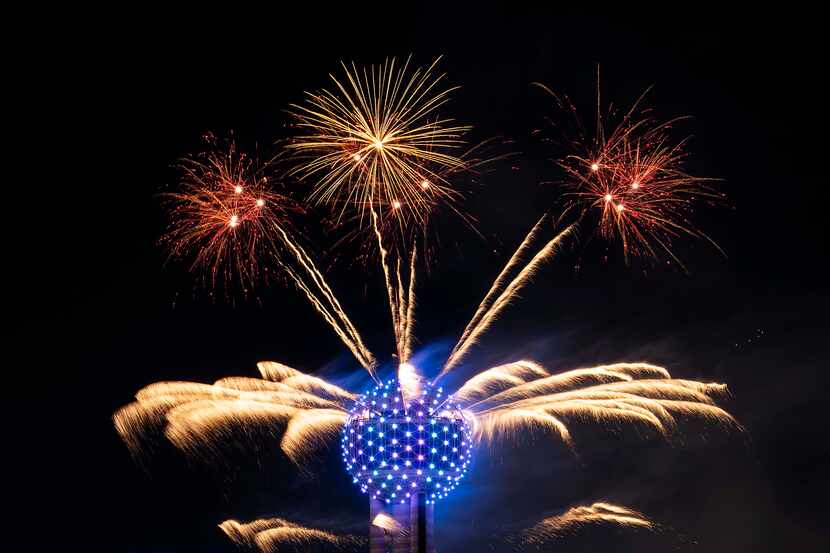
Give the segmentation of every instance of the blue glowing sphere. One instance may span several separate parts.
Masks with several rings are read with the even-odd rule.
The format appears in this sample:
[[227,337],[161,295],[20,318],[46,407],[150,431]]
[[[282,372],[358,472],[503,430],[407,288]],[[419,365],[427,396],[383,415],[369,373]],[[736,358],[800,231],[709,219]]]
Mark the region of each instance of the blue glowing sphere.
[[406,503],[413,494],[425,492],[428,503],[443,498],[459,484],[471,462],[471,427],[458,405],[444,394],[442,388],[425,386],[405,399],[396,379],[391,379],[380,385],[375,386],[357,398],[344,427],[341,441],[343,458],[348,473],[364,493],[387,503]]

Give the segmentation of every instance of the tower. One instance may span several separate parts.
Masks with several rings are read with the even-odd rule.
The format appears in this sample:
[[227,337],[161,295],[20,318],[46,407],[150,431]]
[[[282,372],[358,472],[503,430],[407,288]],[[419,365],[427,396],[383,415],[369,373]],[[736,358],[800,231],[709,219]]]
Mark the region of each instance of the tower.
[[374,553],[434,553],[433,536],[434,503],[459,485],[471,460],[472,429],[467,418],[452,397],[443,397],[443,390],[428,385],[403,391],[395,378],[391,379],[358,396],[343,429],[341,447],[344,464],[354,483],[370,498],[370,550]]

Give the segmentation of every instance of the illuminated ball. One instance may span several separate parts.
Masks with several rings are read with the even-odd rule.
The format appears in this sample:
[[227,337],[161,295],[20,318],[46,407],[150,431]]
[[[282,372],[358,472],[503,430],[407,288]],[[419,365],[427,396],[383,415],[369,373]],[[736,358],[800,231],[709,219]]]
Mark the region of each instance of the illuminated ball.
[[471,461],[471,426],[458,405],[444,395],[443,389],[424,386],[417,395],[405,402],[396,379],[390,379],[383,384],[375,386],[357,398],[343,429],[341,444],[342,454],[347,471],[363,493],[387,503],[406,503],[413,494],[424,492],[429,503],[443,498],[460,484]]

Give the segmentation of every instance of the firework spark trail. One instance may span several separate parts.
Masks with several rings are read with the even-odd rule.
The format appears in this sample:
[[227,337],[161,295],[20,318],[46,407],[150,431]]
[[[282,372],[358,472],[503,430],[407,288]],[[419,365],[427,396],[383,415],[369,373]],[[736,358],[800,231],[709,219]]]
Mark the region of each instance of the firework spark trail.
[[411,331],[411,324],[414,319],[414,299],[416,249],[413,245],[410,260],[408,279],[408,287],[404,286],[401,269],[401,257],[397,259],[395,275],[395,280],[393,280],[389,263],[389,252],[384,245],[383,237],[379,225],[379,218],[375,209],[370,207],[373,223],[373,228],[380,254],[380,260],[383,271],[395,339],[397,356],[400,363],[406,363],[411,353],[412,336]]
[[282,518],[271,518],[267,519],[259,519],[246,523],[242,523],[233,519],[226,520],[217,526],[237,545],[244,545],[251,546],[255,544],[256,533],[275,527],[295,527],[296,525]]
[[547,217],[546,213],[538,221],[524,239],[497,277],[476,310],[473,316],[465,328],[455,347],[453,349],[450,355],[451,357],[457,351],[458,345],[464,342],[480,319],[485,313],[490,306],[492,299],[502,288],[507,277],[514,268],[520,261],[526,250],[534,240],[543,222]]
[[238,546],[256,548],[263,553],[275,553],[283,550],[287,546],[293,549],[299,547],[311,547],[322,544],[333,545],[339,547],[361,545],[365,540],[356,536],[346,535],[339,535],[326,531],[302,526],[281,518],[256,519],[247,523],[241,523],[232,519],[222,522],[218,527]]
[[173,400],[183,398],[191,399],[196,398],[221,400],[228,399],[245,399],[259,401],[268,401],[273,398],[293,407],[323,407],[338,406],[337,401],[351,401],[354,396],[338,387],[326,382],[326,386],[331,387],[331,391],[327,393],[333,399],[327,399],[306,391],[309,386],[300,387],[297,380],[305,375],[301,374],[289,376],[284,382],[274,382],[248,377],[226,377],[215,381],[212,385],[208,384],[179,381],[168,381],[151,384],[138,391],[135,396],[138,402],[147,402],[158,399],[169,399]]
[[535,274],[541,264],[550,258],[558,251],[561,241],[574,232],[575,225],[571,224],[560,232],[541,249],[535,255],[522,269],[513,280],[509,283],[498,297],[487,309],[465,339],[456,346],[436,379],[440,378],[451,370],[466,354],[470,347],[476,343],[480,335],[485,332],[503,309],[513,300],[529,278]]
[[298,409],[266,401],[238,400],[196,400],[176,406],[166,414],[167,423],[164,433],[166,438],[181,451],[196,456],[206,453],[219,455],[225,443],[239,438],[239,429],[245,429],[248,433],[255,424],[267,429],[287,422]]
[[567,426],[562,420],[541,410],[526,410],[518,408],[504,410],[495,414],[480,416],[475,414],[475,439],[479,442],[492,442],[499,436],[509,436],[514,437],[519,436],[520,431],[528,431],[547,430],[556,434],[569,448],[574,449],[574,443]]
[[[338,332],[338,335],[348,334],[354,349],[360,353],[355,355],[361,363],[369,372],[373,379],[378,380],[374,368],[376,362],[373,355],[364,344],[359,333],[345,312],[336,296],[328,284],[323,274],[319,271],[310,257],[301,246],[291,239],[285,231],[280,226],[279,231],[285,243],[293,253],[300,264],[313,281],[328,302],[332,311],[345,326],[345,331]],[[291,272],[292,277],[295,281],[299,280],[296,274]]]
[[530,361],[522,360],[520,361],[494,367],[481,372],[468,380],[451,396],[453,400],[465,405],[475,405],[474,399],[484,399],[505,388],[517,386],[525,383],[529,380],[550,375],[542,366]]
[[405,363],[406,359],[405,343],[406,337],[406,313],[407,309],[405,291],[406,289],[403,283],[401,271],[401,257],[398,256],[396,266],[397,290],[398,321],[400,326],[399,332],[400,336],[400,342],[397,346],[398,353],[401,361]]
[[301,374],[285,378],[282,382],[291,387],[296,389],[315,394],[322,394],[339,400],[352,401],[356,399],[357,395],[341,387],[331,383],[321,378],[306,374]]
[[275,382],[279,382],[289,377],[303,374],[302,372],[291,367],[278,362],[269,361],[257,362],[257,368],[263,379]]
[[282,266],[285,272],[305,295],[312,305],[331,327],[344,344],[352,353],[358,361],[367,371],[376,382],[377,378],[374,368],[375,364],[374,358],[370,352],[362,345],[359,335],[355,338],[349,334],[348,330],[343,328],[338,322],[335,315],[331,312],[308,286],[305,280],[300,277],[291,267],[283,264]]
[[245,377],[225,377],[214,382],[213,386],[226,389],[239,390],[239,398],[266,401],[272,400],[288,406],[306,409],[312,408],[327,409],[344,409],[351,401],[353,396],[344,391],[340,393],[326,393],[314,391],[306,391],[310,387],[301,385],[295,380],[288,380],[287,383],[271,382],[255,378]]
[[414,320],[416,271],[415,265],[417,257],[415,245],[413,246],[410,258],[408,277],[408,286],[404,285],[401,268],[401,257],[398,258],[396,271],[397,281],[397,303],[398,323],[400,327],[397,349],[400,363],[407,363],[411,355],[413,336],[412,328]]
[[334,441],[346,422],[347,414],[344,410],[326,409],[315,409],[298,412],[289,420],[288,425],[281,441],[281,448],[296,465],[302,468],[304,460],[329,444],[329,441]]
[[[145,387],[136,394],[136,401],[120,409],[114,414],[113,419],[116,429],[133,455],[137,458],[145,446],[143,438],[154,432],[163,432],[168,422],[168,413],[181,406],[200,401],[231,401],[243,399],[238,391],[206,384],[186,382],[160,382]],[[258,398],[271,403],[273,398],[262,396]],[[247,399],[251,399],[252,394],[248,394]]]
[[285,385],[292,389],[314,394],[324,394],[336,401],[352,401],[356,398],[356,394],[320,378],[302,372],[277,362],[261,362],[256,364],[260,373],[264,379]]
[[[229,377],[217,380],[213,385],[189,382],[159,382],[141,389],[136,395],[136,401],[118,410],[113,416],[116,429],[134,456],[138,457],[147,444],[146,439],[150,434],[161,433],[175,446],[188,454],[217,453],[228,443],[250,434],[254,428],[261,428],[270,433],[279,426],[287,424],[286,454],[293,459],[299,459],[300,453],[289,448],[298,435],[306,440],[309,451],[320,445],[321,436],[330,428],[340,428],[344,422],[346,405],[355,399],[353,394],[333,384],[278,363],[265,362],[259,364],[260,371],[268,380],[240,377]],[[308,430],[313,425],[314,433]]]
[[416,275],[416,269],[417,249],[413,246],[410,262],[409,271],[409,284],[406,305],[406,314],[404,320],[405,329],[404,332],[404,361],[407,362],[412,353],[413,332],[414,318],[414,313],[416,301],[415,291]]
[[[398,381],[400,385],[402,398],[405,405],[413,401],[420,395],[422,388],[422,379],[416,368],[408,362],[399,363],[397,374]],[[434,409],[437,412],[440,406]]]
[[[476,421],[476,433],[479,440],[492,441],[497,434],[512,435],[523,429],[547,428],[557,433],[570,448],[574,445],[567,428],[568,421],[591,421],[604,424],[619,423],[644,423],[668,438],[677,427],[676,415],[701,418],[706,421],[742,430],[740,424],[727,412],[714,404],[712,396],[726,393],[726,386],[673,378],[661,367],[645,364],[620,364],[576,370],[522,382],[509,378],[500,378],[501,383],[516,384],[492,395],[465,406],[465,411],[472,414]],[[481,380],[478,375],[470,380],[471,385],[462,387],[477,393],[487,389],[486,382],[497,377]],[[651,378],[637,379],[644,375]]]
[[564,514],[548,517],[522,533],[525,543],[539,544],[580,527],[590,524],[604,523],[616,525],[623,527],[638,527],[653,530],[656,525],[643,514],[629,508],[606,502],[596,502],[588,506],[579,506],[568,509]]
[[577,369],[532,380],[505,390],[470,405],[471,409],[478,407],[483,403],[498,404],[498,402],[506,402],[535,397],[541,395],[568,391],[578,386],[601,384],[609,382],[630,381],[637,377],[644,376],[669,379],[671,375],[664,368],[646,363],[618,363],[609,365],[602,365],[595,367]]
[[405,528],[396,520],[392,517],[383,513],[379,513],[372,521],[372,525],[382,529],[386,532],[401,535],[408,535],[409,531]]
[[400,324],[398,320],[398,311],[395,299],[396,295],[391,277],[387,258],[388,252],[384,246],[381,232],[379,226],[377,213],[373,207],[370,208],[373,224],[373,229],[376,237],[380,255],[380,260],[384,275],[395,338],[397,348],[400,356]]
[[277,528],[272,528],[258,533],[255,541],[258,548],[264,553],[277,553],[284,550],[284,545],[296,546],[311,547],[317,544],[323,543],[338,546],[342,545],[341,538],[332,533],[316,529],[295,527],[281,527]]

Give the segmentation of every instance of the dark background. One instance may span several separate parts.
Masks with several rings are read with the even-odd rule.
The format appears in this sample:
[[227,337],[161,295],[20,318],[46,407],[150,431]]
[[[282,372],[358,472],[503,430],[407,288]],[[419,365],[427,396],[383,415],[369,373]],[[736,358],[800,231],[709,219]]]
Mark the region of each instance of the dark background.
[[[463,231],[443,238],[444,248],[421,287],[418,334],[425,352],[449,347],[512,249],[557,194],[545,181],[562,176],[546,158],[553,153],[530,135],[550,112],[550,101],[528,84],[536,80],[572,96],[590,120],[597,62],[601,64],[603,96],[625,105],[654,83],[648,102],[660,116],[694,115],[682,131],[693,134],[691,173],[723,178],[730,205],[698,213],[697,220],[727,253],[725,258],[701,242],[681,241],[677,249],[691,271],[623,261],[616,251],[591,245],[549,263],[458,372],[460,377],[502,361],[529,356],[556,370],[619,360],[646,360],[666,365],[677,377],[727,382],[733,395],[725,406],[748,428],[745,436],[692,427],[682,444],[670,446],[628,430],[579,429],[580,457],[542,439],[479,452],[469,481],[435,511],[440,551],[513,551],[516,532],[551,513],[604,498],[641,510],[664,526],[658,533],[595,527],[578,531],[542,549],[586,551],[816,551],[827,547],[828,447],[826,440],[828,369],[826,106],[821,35],[825,32],[809,13],[656,13],[598,17],[487,6],[454,7],[448,2],[430,6],[312,6],[304,13],[122,11],[56,14],[28,34],[28,57],[16,55],[13,80],[25,101],[8,105],[25,122],[14,166],[24,174],[6,183],[11,224],[5,235],[5,276],[10,277],[3,326],[7,387],[7,490],[23,515],[10,534],[38,550],[51,540],[69,549],[145,552],[232,551],[233,547],[215,527],[223,519],[278,515],[341,531],[364,532],[367,508],[333,456],[321,462],[321,478],[304,482],[268,441],[256,455],[231,450],[223,463],[207,467],[162,446],[143,468],[133,462],[112,428],[110,416],[141,387],[157,380],[212,380],[225,375],[255,375],[255,361],[276,360],[356,386],[358,371],[332,333],[293,290],[278,287],[259,291],[259,301],[213,302],[180,267],[166,265],[156,241],[164,225],[156,194],[175,179],[171,163],[199,147],[202,133],[236,131],[243,141],[267,144],[286,135],[284,108],[306,90],[323,86],[340,59],[368,63],[413,53],[419,65],[440,54],[451,82],[463,85],[447,111],[475,127],[474,138],[501,136],[515,141],[502,149],[520,153],[483,177],[466,207],[478,216],[485,241]],[[341,263],[332,267],[331,280],[371,347],[383,359],[390,354],[388,315],[378,274]]]

